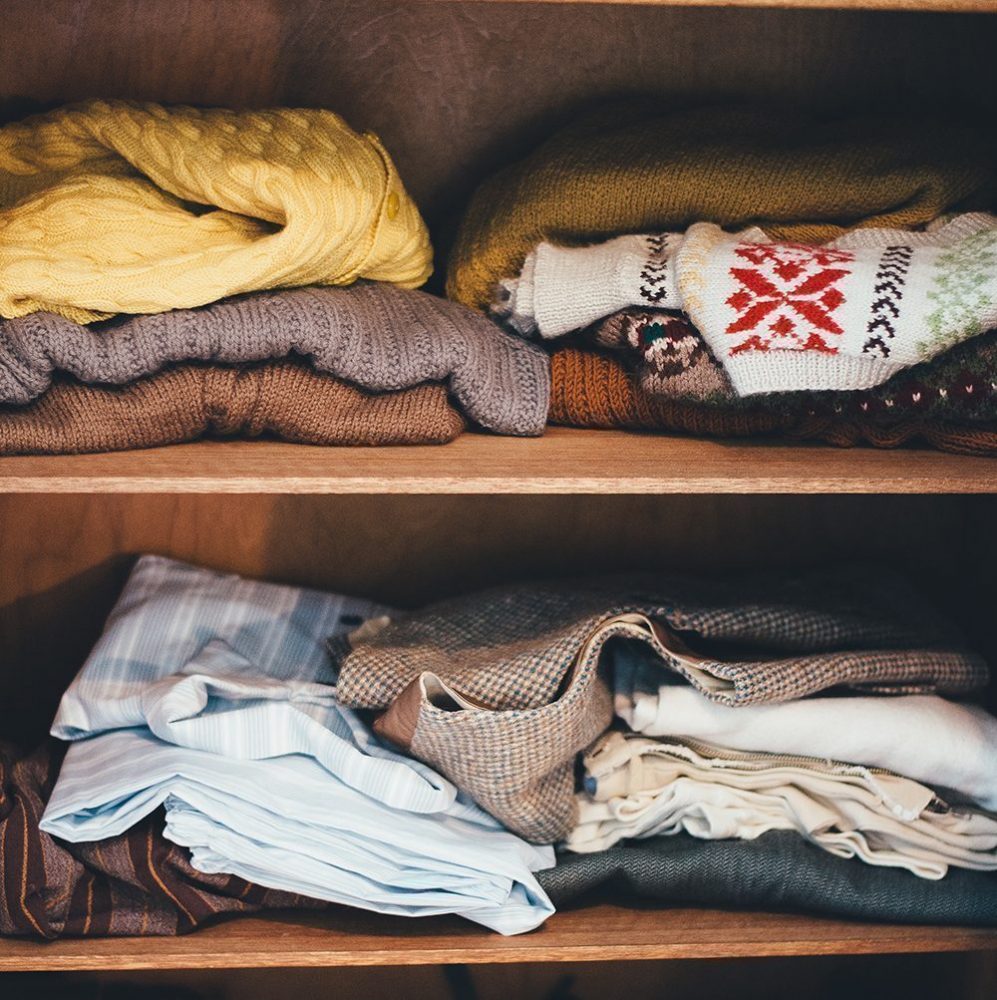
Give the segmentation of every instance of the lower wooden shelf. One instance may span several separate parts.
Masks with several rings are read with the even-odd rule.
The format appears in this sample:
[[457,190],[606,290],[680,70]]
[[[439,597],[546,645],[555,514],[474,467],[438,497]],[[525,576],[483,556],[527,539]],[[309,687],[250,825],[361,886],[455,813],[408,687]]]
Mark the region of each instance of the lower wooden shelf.
[[937,952],[997,950],[997,930],[877,924],[775,914],[601,904],[559,912],[537,931],[516,937],[503,937],[456,918],[413,920],[383,917],[352,910],[337,910],[318,915],[295,913],[233,919],[179,938],[131,938],[42,942],[0,939],[0,971],[140,970],[149,969],[307,967],[555,962]]

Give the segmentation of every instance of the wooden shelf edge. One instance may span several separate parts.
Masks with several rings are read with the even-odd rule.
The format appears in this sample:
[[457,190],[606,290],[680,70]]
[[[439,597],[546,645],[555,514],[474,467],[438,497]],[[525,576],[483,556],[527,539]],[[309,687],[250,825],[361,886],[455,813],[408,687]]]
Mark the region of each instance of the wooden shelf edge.
[[185,478],[164,483],[156,479],[102,478],[67,478],[55,484],[47,480],[23,479],[3,483],[0,494],[265,494],[294,495],[582,495],[682,495],[767,494],[771,495],[884,494],[994,494],[997,488],[962,481],[914,480],[901,484],[889,479],[871,479],[859,486],[816,478],[787,480],[753,479],[749,481],[684,478],[670,481],[634,479],[582,480],[462,479],[456,482],[433,479],[400,479],[388,485],[373,479],[292,479]]
[[756,441],[721,441],[629,433],[552,428],[540,439],[520,439],[468,433],[449,445],[432,447],[326,448],[261,441],[206,441],[151,450],[94,455],[0,458],[0,493],[259,493],[284,494],[510,494],[939,493],[997,493],[997,459],[967,457],[926,450],[848,449]]
[[223,969],[447,964],[451,963],[486,964],[652,960],[959,952],[997,950],[997,931],[971,928],[885,925],[776,914],[658,908],[637,909],[603,904],[558,913],[539,931],[509,939],[451,919],[408,921],[349,912],[318,916],[287,915],[270,918],[236,918],[181,938],[131,938],[47,942],[0,940],[0,971],[83,971],[206,968]]

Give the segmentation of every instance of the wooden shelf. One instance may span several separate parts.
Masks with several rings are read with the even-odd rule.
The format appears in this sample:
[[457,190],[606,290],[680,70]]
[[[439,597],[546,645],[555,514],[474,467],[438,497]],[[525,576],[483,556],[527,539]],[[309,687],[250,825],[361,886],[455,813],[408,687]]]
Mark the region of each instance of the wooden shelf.
[[925,450],[838,449],[763,442],[724,442],[610,431],[551,429],[543,438],[526,440],[469,433],[446,447],[324,448],[259,441],[208,441],[144,451],[78,456],[0,458],[0,493],[383,493],[408,494],[549,493],[997,493],[997,459],[970,458]]
[[135,938],[57,941],[49,943],[0,939],[0,971],[136,970],[143,969],[303,967],[551,962],[974,951],[997,949],[997,930],[870,924],[796,916],[685,909],[646,908],[601,904],[557,913],[539,931],[515,937],[503,937],[455,918],[414,920],[383,917],[358,911],[338,910],[322,915],[280,914],[266,918],[236,918],[180,938]]

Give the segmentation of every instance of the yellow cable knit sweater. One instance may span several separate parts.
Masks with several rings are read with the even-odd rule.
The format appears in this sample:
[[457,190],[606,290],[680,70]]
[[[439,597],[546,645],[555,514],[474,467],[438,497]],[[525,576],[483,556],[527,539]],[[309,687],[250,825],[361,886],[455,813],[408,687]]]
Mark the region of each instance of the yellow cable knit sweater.
[[311,284],[344,285],[363,277],[417,288],[430,275],[432,251],[424,221],[401,183],[391,160],[375,135],[355,133],[340,117],[328,111],[284,109],[242,113],[119,101],[96,101],[59,110],[0,128],[0,315],[10,318],[45,309],[85,323],[117,313],[150,313],[205,304],[233,294],[261,289]]

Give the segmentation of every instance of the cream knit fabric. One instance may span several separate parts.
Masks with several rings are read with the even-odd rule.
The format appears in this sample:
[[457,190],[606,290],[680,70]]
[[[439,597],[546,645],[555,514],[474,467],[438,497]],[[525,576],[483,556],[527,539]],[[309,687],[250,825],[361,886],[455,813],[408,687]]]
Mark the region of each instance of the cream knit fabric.
[[527,257],[520,276],[501,282],[499,300],[491,311],[525,336],[536,333],[545,338],[559,337],[635,304],[665,309],[679,309],[680,305],[674,262],[675,253],[683,238],[678,234],[628,235],[589,247],[563,247],[543,242]]
[[580,852],[602,851],[621,840],[684,832],[703,839],[752,839],[773,829],[792,829],[839,857],[856,857],[871,864],[905,868],[924,878],[939,879],[947,873],[949,865],[987,871],[997,869],[997,819],[983,813],[951,809],[922,784],[896,775],[828,761],[734,752],[671,740],[656,740],[612,731],[585,754],[585,791],[577,796],[579,823],[566,840],[569,849]]
[[963,215],[933,231],[918,234],[886,229],[856,231],[820,248],[727,234],[711,223],[690,227],[676,256],[676,272],[683,308],[726,370],[739,395],[781,391],[865,389],[881,383],[903,368],[925,361],[997,324],[997,216]]
[[757,227],[732,235],[709,223],[696,223],[682,236],[671,234],[625,236],[590,247],[566,248],[543,243],[531,254],[519,278],[506,282],[494,311],[520,332],[556,338],[631,305],[685,311],[725,369],[738,395],[805,390],[850,390],[871,388],[905,368],[927,360],[997,324],[997,217],[975,212],[920,233],[886,229],[859,229],[823,246],[773,242]]
[[275,287],[348,284],[361,277],[416,287],[429,277],[432,253],[427,230],[384,148],[373,134],[360,135],[330,111],[284,109],[248,112],[209,110],[122,101],[92,101],[0,128],[0,315],[10,318],[45,309],[85,323],[115,313],[151,313],[206,304],[236,293]]

